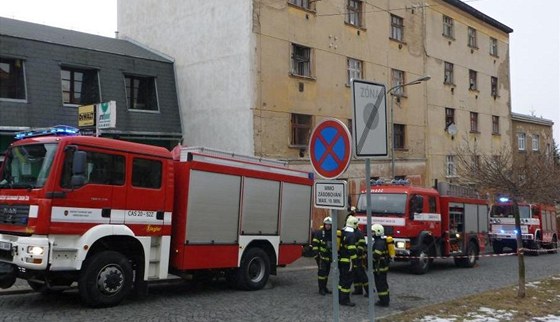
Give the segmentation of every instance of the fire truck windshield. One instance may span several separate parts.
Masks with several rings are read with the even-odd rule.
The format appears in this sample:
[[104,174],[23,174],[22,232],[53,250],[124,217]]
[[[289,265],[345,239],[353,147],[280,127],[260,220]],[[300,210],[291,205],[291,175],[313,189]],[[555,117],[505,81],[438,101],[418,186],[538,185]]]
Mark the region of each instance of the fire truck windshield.
[[45,183],[49,175],[54,157],[58,144],[56,143],[49,143],[45,144],[33,144],[17,146],[11,148],[7,150],[3,168],[0,174],[0,188],[41,188]]
[[[406,206],[407,195],[405,194],[372,193],[370,198],[371,202],[372,214],[383,215],[387,214],[398,215],[404,215]],[[357,207],[357,211],[366,211],[366,203],[367,201],[365,193],[362,193],[358,200]]]
[[[514,218],[514,214],[513,205],[509,204],[505,205],[493,205],[492,208],[491,215],[492,217],[503,218]],[[519,210],[520,218],[531,218],[530,209],[528,205],[519,205]]]

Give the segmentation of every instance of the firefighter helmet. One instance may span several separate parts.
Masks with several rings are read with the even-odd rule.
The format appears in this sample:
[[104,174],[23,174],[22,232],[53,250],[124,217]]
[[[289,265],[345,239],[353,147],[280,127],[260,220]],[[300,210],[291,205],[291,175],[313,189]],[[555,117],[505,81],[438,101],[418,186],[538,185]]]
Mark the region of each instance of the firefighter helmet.
[[384,234],[384,227],[382,225],[378,224],[373,224],[371,227],[372,232],[374,236],[383,236]]
[[330,216],[328,216],[324,218],[323,223],[323,224],[327,224],[332,225],[332,220]]
[[346,226],[356,229],[358,227],[359,219],[351,215],[349,217],[348,215],[346,222]]

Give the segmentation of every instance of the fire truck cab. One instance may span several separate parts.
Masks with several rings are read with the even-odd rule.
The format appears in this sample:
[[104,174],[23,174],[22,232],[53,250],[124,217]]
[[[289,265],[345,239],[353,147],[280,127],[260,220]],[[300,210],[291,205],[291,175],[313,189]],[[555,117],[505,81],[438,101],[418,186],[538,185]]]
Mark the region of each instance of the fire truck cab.
[[[476,264],[479,254],[484,251],[487,242],[488,208],[486,201],[477,197],[470,190],[444,183],[438,183],[438,189],[411,186],[407,182],[399,181],[386,182],[380,181],[374,181],[371,186],[371,204],[372,222],[384,225],[386,234],[393,236],[397,256],[395,260],[410,261],[412,271],[418,274],[427,273],[435,257],[453,257],[457,266],[472,267]],[[361,227],[365,233],[366,225],[366,191],[362,190],[356,208],[356,215],[360,221]]]

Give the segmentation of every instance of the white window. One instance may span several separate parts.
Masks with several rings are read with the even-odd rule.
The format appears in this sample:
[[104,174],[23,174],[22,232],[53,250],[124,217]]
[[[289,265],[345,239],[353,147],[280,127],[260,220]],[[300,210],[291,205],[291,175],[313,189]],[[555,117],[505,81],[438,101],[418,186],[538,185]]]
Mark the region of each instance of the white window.
[[490,37],[490,46],[489,51],[490,55],[494,56],[498,56],[498,42],[496,38],[494,38]]
[[532,150],[535,151],[539,151],[539,135],[532,135]]
[[347,9],[346,22],[357,27],[361,27],[362,25],[362,1],[360,0],[347,0]]
[[395,15],[391,15],[391,38],[395,40],[402,41],[403,41],[404,37],[403,35],[404,33],[404,19]]
[[525,151],[526,147],[526,137],[525,133],[519,133],[517,134],[518,142],[518,150],[523,151]]
[[452,177],[456,176],[456,170],[454,156],[452,155],[447,155],[446,158],[446,176],[448,177]]
[[[390,87],[394,87],[399,85],[403,85],[405,82],[405,76],[404,71],[399,70],[395,69],[392,69],[392,86]],[[397,96],[403,96],[404,94],[404,87],[400,87],[393,91],[393,93]]]
[[447,16],[443,16],[443,36],[450,38],[453,38],[454,36],[454,22],[452,18]]
[[354,79],[362,79],[362,61],[350,58],[348,58],[347,61],[347,72],[348,78],[347,80],[349,85],[351,84],[351,80]]
[[468,46],[472,48],[478,48],[477,45],[477,30],[473,28],[469,27],[468,28]]

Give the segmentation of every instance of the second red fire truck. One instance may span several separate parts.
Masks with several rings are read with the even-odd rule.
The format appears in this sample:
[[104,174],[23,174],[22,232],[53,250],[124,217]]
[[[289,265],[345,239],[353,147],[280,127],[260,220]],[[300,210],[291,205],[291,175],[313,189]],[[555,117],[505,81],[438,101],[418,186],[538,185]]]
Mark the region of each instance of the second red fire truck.
[[[428,272],[434,257],[447,257],[454,258],[456,265],[466,267],[473,267],[476,263],[480,253],[484,251],[487,243],[488,223],[488,205],[486,200],[479,197],[469,189],[446,183],[437,184],[438,189],[413,186],[402,180],[394,181],[387,183],[379,180],[371,183],[371,202],[372,222],[384,225],[386,235],[393,236],[396,252],[396,260],[410,260],[413,273],[422,274]],[[366,223],[366,191],[362,190],[357,203],[356,214],[363,228]]]

